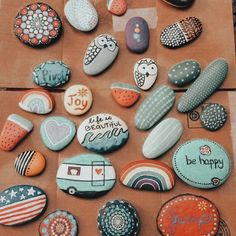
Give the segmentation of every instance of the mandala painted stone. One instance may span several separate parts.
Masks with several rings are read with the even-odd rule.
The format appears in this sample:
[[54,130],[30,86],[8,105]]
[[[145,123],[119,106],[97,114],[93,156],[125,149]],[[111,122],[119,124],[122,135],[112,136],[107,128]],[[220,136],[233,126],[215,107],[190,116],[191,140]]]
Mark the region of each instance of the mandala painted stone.
[[60,36],[62,32],[62,23],[58,15],[55,10],[45,3],[37,2],[26,6],[20,10],[16,17],[14,24],[14,32],[18,39],[24,43],[33,47],[40,47],[48,45],[52,43],[57,40]]
[[175,7],[180,8],[185,8],[191,6],[194,2],[194,0],[162,0],[165,2]]
[[100,210],[97,218],[98,228],[102,236],[134,236],[138,235],[140,224],[140,222],[138,214],[135,208],[128,202],[124,200],[113,200],[115,201],[110,201],[105,204]]
[[43,190],[35,186],[29,185],[17,185],[6,189],[0,193],[0,216],[1,214],[0,223],[2,225],[9,226],[13,226],[25,224],[37,219],[42,215],[46,208],[47,204],[47,197]]
[[212,235],[216,235],[219,226],[219,222],[220,218],[218,210],[214,204],[207,199],[200,196],[189,194],[184,194],[175,197],[165,203],[161,208],[158,214],[157,219],[157,226],[160,233],[164,236],[188,236],[190,235],[195,236]]
[[124,15],[127,9],[127,4],[126,0],[107,0],[107,7],[110,12],[115,15],[119,16]]
[[216,235],[217,236],[231,236],[230,230],[228,226],[224,220],[222,219],[220,219],[219,229]]
[[65,236],[77,236],[78,234],[78,224],[76,219],[74,215],[67,211],[61,210],[57,210],[53,212],[52,212],[45,217],[41,222],[39,226],[39,235],[42,236],[60,236],[58,235]]

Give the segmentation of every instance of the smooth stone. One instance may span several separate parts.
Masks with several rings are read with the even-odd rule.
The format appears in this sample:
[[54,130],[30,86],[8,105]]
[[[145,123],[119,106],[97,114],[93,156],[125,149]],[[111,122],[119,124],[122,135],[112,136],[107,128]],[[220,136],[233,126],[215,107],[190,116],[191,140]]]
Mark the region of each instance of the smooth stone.
[[35,186],[31,185],[18,185],[7,188],[0,193],[0,213],[1,215],[0,224],[6,226],[15,226],[21,225],[32,222],[40,217],[44,212],[47,206],[47,197],[45,192],[41,189]]
[[160,39],[161,44],[169,48],[178,48],[186,45],[194,41],[201,35],[202,31],[202,24],[200,20],[198,18],[194,17],[189,17],[182,19],[179,21],[172,24],[164,29],[161,34]]
[[141,190],[157,191],[160,192],[171,190],[175,184],[175,175],[173,171],[169,166],[164,163],[159,161],[145,160],[139,160],[130,163],[121,169],[120,178],[121,183],[126,186],[130,188]]
[[181,137],[183,133],[183,126],[181,122],[178,119],[174,118],[166,118],[157,125],[151,132],[147,137],[143,145],[142,151],[144,156],[149,159],[153,159],[158,157],[165,153],[173,147],[178,141]]
[[88,0],[70,0],[68,1],[67,1],[64,8],[64,12],[67,19],[72,26],[77,29],[81,31],[85,31],[85,32],[93,30],[97,25],[98,23],[98,14],[95,8],[92,3]]
[[138,87],[143,90],[147,90],[151,88],[154,84],[157,78],[158,74],[158,69],[157,65],[155,61],[149,58],[144,58],[135,63],[133,74],[134,77],[134,80],[137,86]]
[[231,236],[231,233],[229,228],[225,221],[222,219],[220,219],[220,222],[218,231],[216,235],[217,236]]
[[209,104],[205,107],[204,108],[201,114],[200,119],[203,127],[208,130],[212,131],[216,131],[223,127],[227,120],[227,112],[223,105],[215,103],[211,103],[213,104]]
[[39,152],[30,150],[31,151],[25,151],[19,154],[15,160],[14,165],[17,173],[23,176],[31,177],[34,176],[41,174],[44,170],[46,166],[46,160],[44,156]]
[[87,49],[84,58],[83,65],[83,69],[86,74],[91,75],[95,75],[99,74],[105,70],[113,63],[117,56],[119,51],[119,46],[116,40],[113,36],[107,34],[103,34],[98,36],[90,43],[90,44]]
[[56,88],[62,86],[69,81],[70,75],[70,70],[68,66],[61,61],[47,61],[37,66],[34,70],[32,79],[34,83],[42,87],[52,88]]
[[186,8],[191,6],[194,2],[194,0],[162,0],[167,3],[168,3],[168,4],[178,8]]
[[181,97],[178,103],[177,108],[179,112],[187,112],[191,111],[196,108],[201,104],[208,98],[219,88],[226,78],[227,77],[228,69],[228,64],[226,60],[224,59],[216,59],[207,66],[207,67],[201,74],[188,89]]
[[116,180],[116,175],[115,170],[111,163],[106,159],[102,156],[95,154],[81,154],[65,160],[59,167],[57,173],[56,179],[57,185],[61,190],[71,195],[84,198],[91,198],[98,197],[105,194],[112,189],[115,184]]
[[120,16],[125,14],[127,10],[127,4],[126,0],[107,0],[107,7],[110,12],[115,15]]
[[81,145],[89,150],[99,153],[106,153],[114,151],[120,148],[127,142],[129,135],[128,127],[125,122],[118,117],[111,114],[102,113],[91,116],[83,121],[80,125],[77,132],[77,136],[78,140]]
[[143,130],[147,130],[149,129],[158,122],[159,122],[161,118],[167,114],[168,112],[173,106],[175,102],[175,94],[173,90],[169,87],[165,85],[161,85],[156,89],[147,97],[144,100],[139,107],[135,115],[135,125],[138,129]]
[[115,200],[111,201],[108,201],[99,211],[99,213],[97,219],[98,228],[99,230],[101,235],[106,236],[114,236],[121,235],[130,236],[134,236],[138,235],[140,226],[140,221],[138,213],[134,207],[128,202],[124,200]]
[[114,99],[120,106],[125,107],[129,107],[133,105],[137,102],[140,97],[141,94],[139,89],[135,86],[130,84],[119,82],[113,82],[111,86],[111,93]]
[[93,98],[91,90],[90,90],[87,86],[78,84],[76,85],[71,86],[65,91],[64,98],[64,106],[66,110],[69,114],[76,115],[82,115],[89,111],[91,107],[93,102]]
[[201,72],[201,68],[199,63],[197,61],[193,60],[186,60],[178,63],[171,67],[169,71],[168,72],[168,78],[169,82],[179,87],[181,87],[191,83],[195,80],[197,79]]
[[[164,236],[175,235],[173,236],[186,236],[191,234],[192,236],[209,235],[216,235],[219,225],[220,216],[217,208],[214,203],[205,198],[201,196],[197,196],[192,194],[183,194],[175,197],[164,203],[159,212],[157,218],[157,226],[160,233]],[[174,235],[173,233],[173,227],[174,227]],[[173,226],[173,222],[175,222]]]
[[208,189],[215,188],[221,185],[226,182],[230,175],[231,167],[229,154],[227,152],[222,146],[215,142],[210,140],[204,139],[195,139],[186,142],[179,147],[175,152],[173,156],[172,162],[174,170],[181,180],[190,185],[197,188]]
[[15,34],[20,41],[25,44],[34,47],[44,47],[49,45],[53,43],[59,39],[63,30],[62,23],[58,15],[55,10],[51,8],[48,4],[40,2],[36,2],[28,5],[21,9],[17,15],[14,24],[13,29]]
[[76,133],[76,128],[74,123],[68,119],[61,116],[53,116],[46,118],[42,123],[40,127],[40,133],[42,140],[46,147],[53,151],[58,151],[63,149],[71,143]]
[[16,114],[12,114],[8,116],[7,120],[4,125],[0,135],[0,149],[6,151],[10,151],[15,148],[18,143],[22,140],[32,131],[33,127],[33,126],[32,122]]
[[39,235],[42,236],[57,236],[61,235],[66,236],[77,236],[78,234],[79,229],[77,221],[74,215],[67,211],[63,210],[57,210],[53,212],[52,212],[45,217],[41,222],[39,226]]
[[21,98],[19,104],[18,104],[21,109],[28,112],[38,114],[46,114],[51,113],[55,106],[55,100],[52,94],[46,90],[44,89],[39,88],[37,89],[31,89],[24,93],[24,94]]
[[144,19],[141,17],[134,17],[130,18],[126,25],[125,30],[125,35],[127,48],[132,52],[137,53],[143,53],[148,49],[149,45],[149,28],[148,24],[145,19]]

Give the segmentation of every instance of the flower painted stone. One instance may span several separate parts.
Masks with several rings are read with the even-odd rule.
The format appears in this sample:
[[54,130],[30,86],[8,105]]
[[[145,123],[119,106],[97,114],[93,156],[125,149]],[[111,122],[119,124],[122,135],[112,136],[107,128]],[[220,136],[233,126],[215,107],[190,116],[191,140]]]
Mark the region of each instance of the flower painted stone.
[[76,129],[74,123],[68,119],[61,116],[53,116],[46,118],[42,123],[40,127],[40,133],[42,140],[46,147],[53,151],[58,151],[64,149],[73,139],[76,133]]
[[98,22],[98,14],[95,8],[89,0],[70,0],[68,1],[67,1],[64,8],[64,12],[67,19],[72,26],[77,29],[81,31],[90,31],[94,29],[97,26]]
[[172,24],[164,29],[161,34],[160,39],[161,44],[169,48],[178,48],[190,43],[194,41],[201,35],[202,31],[202,24],[200,20],[198,18],[194,17],[187,17],[177,22]]
[[157,78],[158,74],[158,68],[156,62],[153,60],[148,58],[144,58],[135,63],[133,74],[135,83],[138,87],[143,90],[147,90],[151,88],[154,84]]
[[111,86],[111,93],[114,99],[120,106],[125,107],[129,107],[133,105],[137,102],[140,97],[140,91],[137,87],[130,84],[119,82],[113,82]]
[[168,3],[168,4],[178,8],[186,8],[191,6],[194,2],[194,0],[162,0],[167,3]]
[[65,160],[59,167],[57,173],[56,179],[57,185],[61,190],[71,195],[84,198],[91,198],[98,197],[105,194],[112,189],[116,181],[116,176],[114,168],[110,162],[102,156],[95,154],[81,154]]
[[34,176],[41,174],[44,170],[46,166],[46,160],[44,156],[39,152],[31,150],[29,151],[25,151],[19,154],[15,160],[14,165],[17,173],[23,176],[29,177]]
[[138,109],[135,115],[135,125],[138,129],[143,130],[147,130],[149,129],[159,121],[162,117],[166,115],[166,114],[173,106],[175,102],[175,94],[173,90],[169,87],[165,85],[161,85],[156,89],[147,97],[145,99],[141,104]]
[[110,12],[115,15],[120,16],[125,14],[127,10],[127,4],[126,0],[107,0],[107,7]]
[[144,156],[149,159],[153,159],[158,157],[165,153],[173,147],[178,141],[181,137],[183,133],[183,126],[181,122],[178,119],[174,118],[166,118],[157,125],[151,132],[147,137],[143,145],[142,151]]
[[47,61],[41,64],[34,69],[32,79],[34,83],[42,87],[51,88],[56,88],[61,86],[68,82],[70,77],[70,70],[68,66],[61,61]]
[[83,121],[80,125],[77,132],[77,136],[78,140],[81,145],[89,150],[99,153],[106,153],[114,151],[123,146],[127,142],[129,135],[128,127],[125,122],[118,117],[111,114],[102,113],[91,116]]
[[119,46],[116,40],[113,36],[107,34],[103,34],[98,36],[90,43],[90,44],[87,49],[84,57],[83,66],[84,72],[89,75],[95,75],[99,74],[109,67],[114,61],[116,58],[118,54],[119,50]]
[[120,180],[122,184],[130,188],[141,190],[157,191],[160,192],[171,190],[175,184],[175,175],[173,171],[169,166],[164,163],[159,161],[145,160],[139,160],[130,163],[123,167],[120,174]]
[[58,40],[61,35],[63,29],[61,20],[55,10],[51,8],[48,4],[40,2],[36,2],[31,4],[30,4],[21,9],[17,15],[15,20],[13,29],[15,34],[20,41],[27,45],[34,47],[43,47],[49,45],[54,42]]
[[176,151],[173,156],[172,162],[174,170],[178,177],[186,183],[194,187],[205,189],[215,188],[221,185],[226,182],[230,175],[231,169],[230,158],[228,153],[222,146],[215,142],[210,140],[204,139],[195,139],[186,142],[179,147]]
[[0,193],[0,213],[1,217],[0,220],[0,224],[6,226],[16,226],[25,224],[33,221],[39,218],[44,212],[47,206],[47,197],[44,191],[36,186],[30,185],[18,185],[7,188]]

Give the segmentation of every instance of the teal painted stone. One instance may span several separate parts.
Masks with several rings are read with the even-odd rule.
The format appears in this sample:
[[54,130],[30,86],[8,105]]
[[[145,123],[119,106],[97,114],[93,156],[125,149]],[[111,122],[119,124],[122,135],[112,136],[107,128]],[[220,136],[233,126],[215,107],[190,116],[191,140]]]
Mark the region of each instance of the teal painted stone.
[[200,65],[197,61],[193,60],[186,60],[178,63],[171,67],[168,73],[168,80],[173,84],[180,87],[183,86],[184,86],[194,81],[200,74],[201,70]]
[[215,188],[223,184],[228,178],[230,174],[230,161],[229,156],[226,150],[222,146],[215,142],[210,140],[204,139],[195,139],[187,142],[180,146],[174,154],[172,161],[173,167],[175,172],[181,180],[185,182],[190,185],[198,188],[207,189]]
[[56,61],[47,61],[41,64],[34,69],[32,78],[33,82],[42,87],[52,88],[56,88],[61,86],[68,82],[68,81],[70,77],[70,70],[68,66],[61,61],[54,60]]
[[104,194],[113,188],[116,181],[116,176],[114,168],[110,162],[102,156],[95,154],[81,154],[65,160],[59,167],[57,173],[56,179],[57,185],[61,190],[71,195],[74,195],[78,197],[89,198],[98,197]]
[[75,124],[68,119],[65,118],[60,116],[51,116],[53,117],[49,117],[43,121],[40,127],[40,131],[41,137],[46,147],[53,151],[58,151],[64,149],[73,139],[75,135],[76,131]]
[[77,136],[78,140],[81,145],[89,150],[99,153],[107,153],[116,150],[122,146],[127,142],[129,135],[128,127],[124,121],[117,117],[113,115],[104,113],[100,113],[92,116],[83,121],[80,125],[77,132]]
[[161,85],[148,96],[141,104],[136,113],[135,118],[135,124],[137,128],[141,130],[145,130],[149,129],[155,124],[164,116],[168,113],[168,112],[173,106],[175,102],[175,94],[173,90],[169,87],[165,85]]
[[219,88],[226,78],[228,71],[228,64],[226,60],[221,58],[215,60],[207,66],[207,67],[202,73],[194,82],[180,99],[178,103],[177,108],[179,112],[188,112],[196,108],[202,103],[209,97]]

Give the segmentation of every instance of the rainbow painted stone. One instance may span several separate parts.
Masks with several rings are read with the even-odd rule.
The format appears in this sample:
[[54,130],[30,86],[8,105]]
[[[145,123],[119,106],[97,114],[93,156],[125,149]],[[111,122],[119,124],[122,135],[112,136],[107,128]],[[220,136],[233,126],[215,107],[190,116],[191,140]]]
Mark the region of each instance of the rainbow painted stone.
[[158,191],[166,191],[170,190],[174,187],[175,183],[175,175],[171,168],[167,165],[164,163],[159,161],[145,160],[139,160],[130,163],[124,167],[122,169],[120,175],[120,180],[122,184],[128,187],[135,189],[143,190]]

